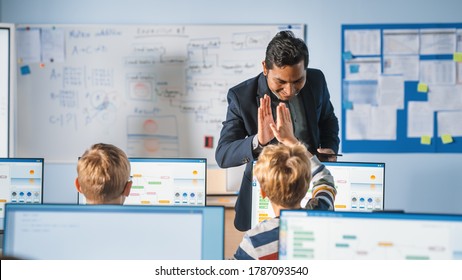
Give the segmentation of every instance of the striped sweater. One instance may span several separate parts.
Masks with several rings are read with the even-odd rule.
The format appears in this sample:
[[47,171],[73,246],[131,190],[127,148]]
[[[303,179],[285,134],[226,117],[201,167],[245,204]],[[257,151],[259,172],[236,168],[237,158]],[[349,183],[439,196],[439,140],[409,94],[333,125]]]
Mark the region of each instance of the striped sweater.
[[[266,220],[258,224],[253,228],[246,232],[234,256],[234,259],[251,260],[274,260],[278,259],[279,220],[277,216],[276,218]],[[326,210],[334,210],[334,201],[336,193],[333,177],[325,167],[316,157],[311,157],[312,179],[313,185],[312,194],[313,198],[309,200],[306,206],[307,209]]]

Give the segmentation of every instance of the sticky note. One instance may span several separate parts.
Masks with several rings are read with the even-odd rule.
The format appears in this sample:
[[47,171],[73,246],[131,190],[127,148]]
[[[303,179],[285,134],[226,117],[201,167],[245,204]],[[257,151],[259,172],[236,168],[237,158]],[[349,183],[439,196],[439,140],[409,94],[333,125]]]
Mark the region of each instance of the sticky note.
[[421,139],[421,144],[424,145],[430,145],[431,143],[431,137],[429,136],[422,136]]
[[441,137],[443,145],[444,144],[448,144],[453,142],[453,139],[451,135],[447,134],[443,134]]
[[457,62],[462,62],[462,52],[457,52],[453,54],[453,60]]
[[20,68],[20,70],[22,75],[27,75],[31,73],[30,71],[30,67],[27,65],[23,66]]
[[424,93],[428,92],[428,85],[424,83],[419,83],[417,89],[418,92],[422,92]]
[[343,101],[343,108],[347,110],[352,110],[353,108],[353,103],[349,101],[345,101],[344,103]]
[[352,53],[349,51],[345,52],[344,51],[343,56],[342,54],[344,60],[351,60],[353,57]]
[[358,73],[359,71],[359,65],[357,64],[351,64],[350,67],[350,73]]

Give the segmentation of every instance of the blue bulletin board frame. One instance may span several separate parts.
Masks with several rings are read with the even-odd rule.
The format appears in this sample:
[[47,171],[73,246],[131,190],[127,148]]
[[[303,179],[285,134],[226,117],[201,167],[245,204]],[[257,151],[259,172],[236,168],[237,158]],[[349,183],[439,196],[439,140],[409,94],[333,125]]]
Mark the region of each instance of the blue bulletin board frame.
[[[342,104],[342,152],[347,153],[462,153],[462,137],[452,137],[453,142],[448,144],[443,144],[441,137],[438,137],[437,120],[437,112],[434,112],[434,122],[433,133],[430,144],[421,144],[421,138],[415,137],[411,138],[407,137],[407,129],[408,101],[428,101],[428,92],[417,92],[419,81],[413,81],[409,80],[404,82],[404,109],[397,109],[397,123],[396,140],[350,140],[346,139],[347,131],[346,132],[347,113],[354,105],[348,99],[348,95],[345,85],[346,77],[345,62],[352,58],[371,57],[380,58],[381,70],[383,74],[384,60],[383,31],[394,29],[438,29],[449,28],[462,29],[462,23],[431,23],[427,24],[350,24],[342,25],[341,40],[341,70]],[[345,32],[348,30],[380,30],[380,55],[356,55],[353,53],[345,53]],[[419,54],[419,61],[426,60],[453,60],[453,54],[425,55]]]

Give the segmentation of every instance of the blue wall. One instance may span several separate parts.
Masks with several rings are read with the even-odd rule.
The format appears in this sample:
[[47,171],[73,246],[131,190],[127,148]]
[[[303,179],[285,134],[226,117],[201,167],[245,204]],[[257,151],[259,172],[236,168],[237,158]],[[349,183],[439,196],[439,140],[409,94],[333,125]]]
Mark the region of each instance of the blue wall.
[[[75,1],[49,0],[0,0],[0,21],[16,23],[135,24],[228,24],[303,23],[308,25],[308,45],[310,52],[310,67],[320,68],[325,73],[332,97],[332,101],[340,118],[340,76],[340,38],[341,24],[462,22],[462,0],[456,0],[326,0],[322,1],[310,0],[293,0],[288,2],[272,0],[238,0],[228,1],[206,0],[171,0],[167,1],[139,0],[83,0]],[[403,209],[407,211],[428,212],[462,213],[462,154],[347,154],[341,159],[347,161],[376,161],[385,162],[387,166],[385,207],[389,209]],[[46,181],[45,202],[72,202],[76,200],[73,185],[75,174],[75,164],[46,164]]]

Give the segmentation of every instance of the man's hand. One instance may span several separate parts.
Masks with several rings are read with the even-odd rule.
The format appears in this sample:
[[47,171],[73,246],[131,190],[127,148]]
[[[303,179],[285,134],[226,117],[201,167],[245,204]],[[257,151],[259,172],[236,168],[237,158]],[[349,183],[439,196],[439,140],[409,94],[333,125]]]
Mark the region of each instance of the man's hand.
[[[335,156],[335,152],[332,149],[328,148],[318,148],[317,151],[319,153],[321,153],[317,156],[320,161],[328,161],[333,162],[337,161],[337,156]],[[332,156],[329,156],[329,154],[332,154]]]
[[271,108],[271,99],[269,95],[265,94],[264,98],[260,98],[260,106],[258,109],[258,140],[259,144],[264,145],[268,144],[274,137],[273,132],[269,126],[274,125],[274,121]]

